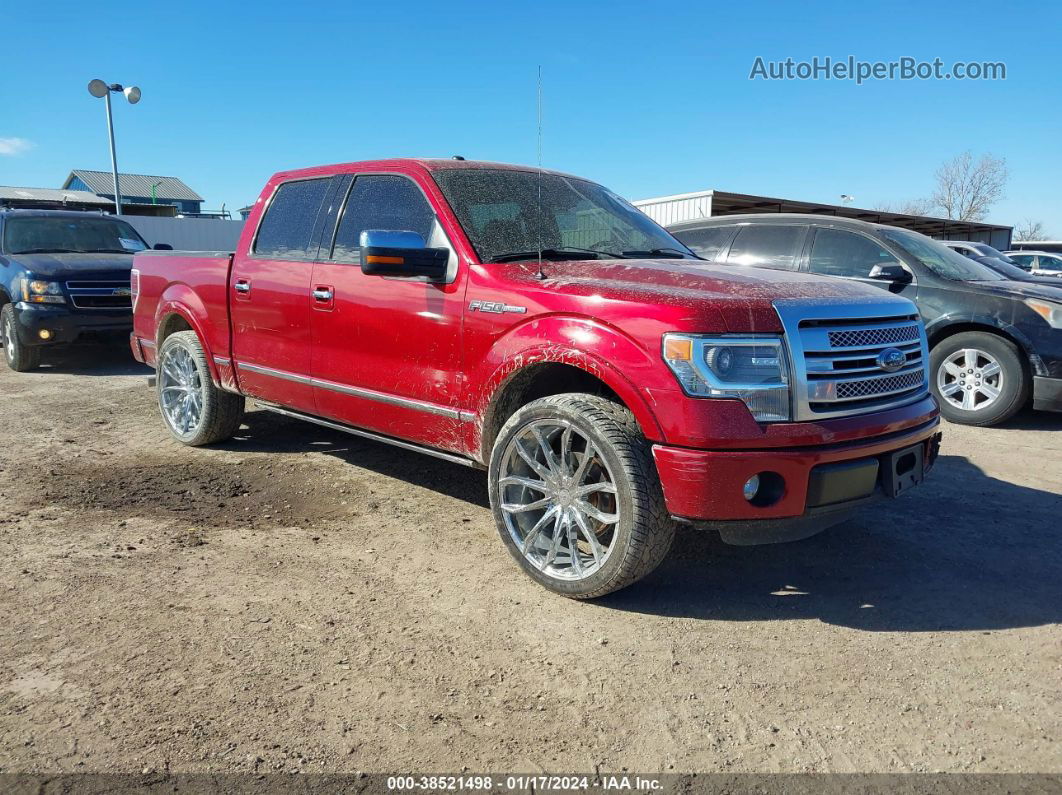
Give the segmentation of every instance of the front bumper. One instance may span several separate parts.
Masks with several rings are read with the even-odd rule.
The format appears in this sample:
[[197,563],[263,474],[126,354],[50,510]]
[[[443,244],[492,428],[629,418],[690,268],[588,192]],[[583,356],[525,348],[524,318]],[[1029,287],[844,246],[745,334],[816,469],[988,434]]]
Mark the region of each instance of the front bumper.
[[[938,418],[916,428],[856,443],[825,446],[767,450],[723,451],[700,450],[654,445],[653,451],[669,512],[677,519],[699,523],[711,523],[723,530],[725,540],[743,543],[758,543],[803,537],[842,520],[858,506],[886,497],[885,465],[889,453],[920,445],[926,472],[932,467],[939,449]],[[750,477],[772,472],[780,480],[775,497],[769,504],[755,505],[743,497],[743,486]]]
[[1036,376],[1033,379],[1033,405],[1035,409],[1049,411],[1062,412],[1062,378],[1052,378]]
[[[132,315],[130,310],[115,312],[103,311],[77,312],[64,305],[38,305],[18,301],[15,305],[16,327],[20,342],[25,345],[35,346],[73,343],[82,335],[93,334],[107,335],[127,333],[132,327]],[[42,340],[39,333],[43,328],[51,333],[49,340]]]

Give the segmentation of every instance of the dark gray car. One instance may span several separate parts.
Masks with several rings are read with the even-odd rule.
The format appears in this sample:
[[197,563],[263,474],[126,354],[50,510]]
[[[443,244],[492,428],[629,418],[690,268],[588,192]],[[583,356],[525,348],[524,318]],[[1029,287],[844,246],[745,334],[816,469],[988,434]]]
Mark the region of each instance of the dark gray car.
[[925,323],[931,349],[931,385],[946,417],[956,422],[978,425],[998,424],[1018,411],[1031,397],[1037,409],[1062,411],[1062,287],[1011,280],[925,236],[909,230],[841,217],[795,214],[760,214],[726,216],[679,223],[668,230],[702,257],[727,264],[804,271],[857,280],[914,300]]

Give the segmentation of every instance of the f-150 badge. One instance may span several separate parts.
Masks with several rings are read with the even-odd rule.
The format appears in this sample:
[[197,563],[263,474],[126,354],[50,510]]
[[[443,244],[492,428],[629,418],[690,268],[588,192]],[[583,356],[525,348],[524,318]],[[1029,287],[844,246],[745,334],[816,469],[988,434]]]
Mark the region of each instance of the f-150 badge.
[[469,311],[478,311],[486,313],[514,313],[521,314],[526,313],[527,307],[510,305],[499,302],[491,302],[475,300],[469,303]]

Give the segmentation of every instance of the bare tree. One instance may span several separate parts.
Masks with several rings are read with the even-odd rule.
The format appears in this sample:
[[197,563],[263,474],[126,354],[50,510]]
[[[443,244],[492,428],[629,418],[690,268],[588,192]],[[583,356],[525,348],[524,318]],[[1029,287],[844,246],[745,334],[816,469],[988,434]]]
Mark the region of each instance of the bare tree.
[[1002,197],[1008,174],[1004,159],[986,153],[976,160],[968,150],[942,165],[936,172],[937,185],[932,201],[943,210],[947,218],[965,221],[979,221],[984,219],[990,207]]
[[1045,240],[1051,237],[1044,229],[1043,223],[1039,221],[1035,221],[1027,219],[1016,227],[1015,232],[1015,241],[1022,241]]
[[889,202],[884,202],[873,205],[872,209],[885,213],[892,213],[912,215],[932,215],[937,209],[931,199],[923,198],[915,198],[902,201],[894,204]]

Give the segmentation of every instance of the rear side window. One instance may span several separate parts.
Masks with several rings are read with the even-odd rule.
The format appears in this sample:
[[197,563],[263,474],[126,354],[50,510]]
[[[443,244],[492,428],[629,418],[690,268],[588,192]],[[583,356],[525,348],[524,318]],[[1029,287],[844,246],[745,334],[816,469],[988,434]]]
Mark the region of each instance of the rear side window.
[[838,276],[866,278],[875,264],[895,263],[897,259],[884,248],[870,239],[858,234],[837,229],[819,228],[816,232],[809,260],[809,270],[816,273]]
[[728,263],[733,264],[792,270],[796,268],[796,262],[798,254],[797,247],[803,237],[805,227],[798,225],[751,225],[741,227],[728,255]]
[[260,224],[254,248],[255,254],[282,259],[301,259],[315,255],[317,251],[311,251],[311,238],[317,216],[329,184],[330,179],[315,179],[284,183],[277,190]]
[[711,260],[718,259],[726,247],[734,233],[735,227],[731,226],[717,226],[706,228],[675,232],[676,237],[704,259]]
[[360,254],[360,236],[362,231],[373,229],[416,232],[426,241],[430,239],[435,217],[432,208],[418,187],[408,178],[390,175],[369,175],[357,177],[352,186],[337,230],[333,256],[335,260],[358,261]]

